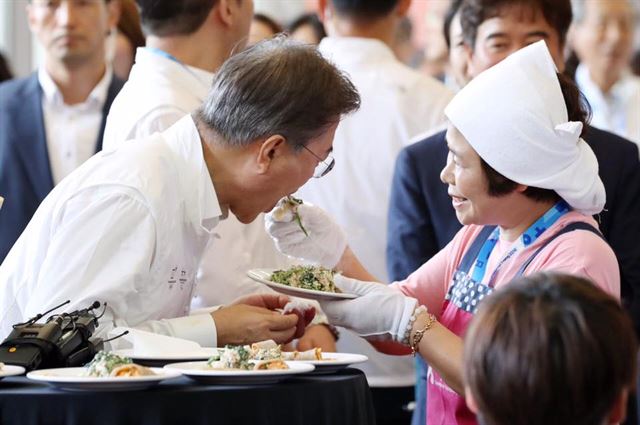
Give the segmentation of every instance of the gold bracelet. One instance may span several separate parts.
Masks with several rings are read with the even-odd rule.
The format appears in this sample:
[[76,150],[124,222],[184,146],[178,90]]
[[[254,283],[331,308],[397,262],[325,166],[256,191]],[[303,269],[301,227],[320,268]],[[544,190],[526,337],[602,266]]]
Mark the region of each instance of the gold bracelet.
[[418,352],[418,345],[422,339],[424,335],[424,333],[428,331],[435,324],[437,320],[434,315],[429,313],[427,322],[422,329],[416,331],[411,339],[410,348],[413,356],[415,357]]

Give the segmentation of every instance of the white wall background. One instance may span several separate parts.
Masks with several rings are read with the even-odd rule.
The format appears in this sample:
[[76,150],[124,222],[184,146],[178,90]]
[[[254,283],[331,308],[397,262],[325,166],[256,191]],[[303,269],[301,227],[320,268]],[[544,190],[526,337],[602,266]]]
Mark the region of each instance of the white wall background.
[[25,76],[35,69],[40,53],[32,37],[28,27],[25,8],[27,4],[27,0],[0,0],[0,49],[7,59],[15,76]]

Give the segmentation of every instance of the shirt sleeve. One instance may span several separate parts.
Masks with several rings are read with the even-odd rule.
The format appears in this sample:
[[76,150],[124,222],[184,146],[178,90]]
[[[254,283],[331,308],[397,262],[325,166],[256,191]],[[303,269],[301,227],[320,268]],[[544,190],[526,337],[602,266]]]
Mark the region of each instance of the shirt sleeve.
[[215,326],[210,315],[204,315],[156,320],[145,320],[140,318],[158,316],[153,303],[146,304],[137,302],[149,283],[151,266],[155,257],[157,231],[154,217],[134,190],[126,188],[92,189],[81,192],[66,202],[62,209],[52,218],[54,234],[50,236],[50,243],[39,273],[37,284],[26,307],[25,315],[29,317],[69,299],[71,303],[64,308],[68,311],[85,308],[96,301],[106,304],[104,316],[99,319],[99,325],[93,336],[103,337],[116,326],[125,326],[193,340],[205,346],[215,346],[216,338]]

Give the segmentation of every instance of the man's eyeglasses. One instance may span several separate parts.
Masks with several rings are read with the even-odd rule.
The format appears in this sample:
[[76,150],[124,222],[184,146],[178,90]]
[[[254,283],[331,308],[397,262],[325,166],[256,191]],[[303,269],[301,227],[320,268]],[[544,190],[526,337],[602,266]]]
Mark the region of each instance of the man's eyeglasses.
[[333,168],[335,164],[335,160],[332,154],[330,152],[324,160],[317,155],[303,144],[299,144],[303,148],[316,158],[319,162],[314,171],[313,178],[320,178],[324,176],[330,172]]

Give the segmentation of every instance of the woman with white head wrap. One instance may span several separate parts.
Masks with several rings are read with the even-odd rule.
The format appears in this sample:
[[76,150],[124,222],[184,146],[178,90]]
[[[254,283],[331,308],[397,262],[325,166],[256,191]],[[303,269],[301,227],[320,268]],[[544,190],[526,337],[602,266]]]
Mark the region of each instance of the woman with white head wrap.
[[[558,76],[550,54],[544,42],[538,42],[517,52],[474,79],[452,100],[445,111],[450,123],[447,134],[450,154],[440,177],[447,185],[458,218],[465,226],[445,248],[406,279],[389,287],[365,281],[375,280],[363,268],[347,247],[340,259],[322,265],[339,269],[348,277],[336,276],[336,285],[344,291],[361,295],[353,300],[321,302],[323,309],[333,324],[348,327],[374,342],[377,347],[389,352],[387,341],[400,342],[425,358],[431,367],[428,382],[427,423],[476,425],[475,415],[465,405],[462,377],[462,337],[482,299],[496,288],[508,284],[514,277],[543,270],[553,270],[587,277],[619,299],[619,271],[614,253],[601,236],[591,215],[601,211],[605,203],[604,188],[598,176],[598,164],[591,149],[580,137],[585,113],[580,107],[580,96],[575,86]],[[282,223],[267,217],[267,227],[281,250],[289,255],[319,261],[309,253],[317,251],[316,241],[333,239],[327,246],[347,246],[336,242],[345,237],[334,223],[314,207],[308,206],[299,213],[310,237],[294,237],[296,222]]]

